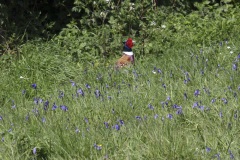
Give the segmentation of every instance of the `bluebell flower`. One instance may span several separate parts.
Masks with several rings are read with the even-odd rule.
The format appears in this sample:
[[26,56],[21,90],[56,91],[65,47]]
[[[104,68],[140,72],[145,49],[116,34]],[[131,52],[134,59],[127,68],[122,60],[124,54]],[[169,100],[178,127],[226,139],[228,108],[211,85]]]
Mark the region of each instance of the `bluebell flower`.
[[233,63],[235,64],[232,64],[232,70],[235,70],[236,72],[237,68],[237,64]]
[[38,148],[34,147],[32,153],[33,151],[34,156],[37,152],[37,149]]
[[164,108],[165,102],[159,102],[162,104],[162,108]]
[[25,118],[26,121],[28,121],[30,116],[29,114],[29,112]]
[[77,133],[79,133],[80,131],[77,127],[75,131]]
[[59,91],[59,98],[63,98],[64,96],[64,92],[63,91]]
[[85,85],[87,89],[90,89],[91,88],[89,84],[87,84]]
[[79,95],[84,96],[84,92],[80,87],[77,91],[77,95]]
[[34,89],[37,89],[37,85],[38,84],[34,83],[30,86]]
[[85,117],[84,119],[87,124],[89,122],[88,119],[88,118]]
[[3,136],[1,140],[3,143],[5,140]]
[[165,90],[166,88],[166,84],[163,83],[162,85]]
[[238,54],[237,58],[240,59],[240,54]]
[[238,117],[238,111],[236,111],[234,115],[234,118],[237,119]]
[[194,108],[199,106],[198,102],[194,102],[193,106],[191,107]]
[[222,111],[220,111],[219,114],[220,118],[224,117],[223,116]]
[[70,82],[73,87],[77,85],[76,84],[74,81],[70,80]]
[[169,96],[168,95],[166,100],[169,101],[171,100],[171,97]]
[[173,115],[172,114],[169,114],[168,113],[167,118],[172,119],[173,117]]
[[161,69],[158,69],[157,72],[161,74],[162,73]]
[[102,145],[100,145],[94,144],[94,148],[97,150],[101,150],[102,149]]
[[197,90],[195,90],[194,94],[197,98],[198,95],[200,95],[200,90],[198,88]]
[[204,106],[202,105],[198,107],[201,111],[204,111]]
[[184,99],[185,99],[189,98],[187,97],[187,93],[184,93]]
[[16,105],[15,104],[10,108],[15,109],[16,109]]
[[229,103],[228,102],[226,98],[222,98],[222,100],[224,103],[225,104]]
[[3,120],[3,118],[4,117],[0,116],[0,120]]
[[44,104],[44,110],[46,111],[48,109],[49,105],[49,101],[47,99]]
[[45,123],[46,122],[46,118],[44,117],[42,117],[42,122]]
[[38,109],[36,108],[31,111],[36,115],[40,114],[39,113]]
[[34,98],[34,102],[37,106],[39,102],[39,98]]
[[120,125],[124,125],[124,121],[123,120],[119,120]]
[[176,114],[179,115],[183,114],[182,109],[177,109]]
[[150,110],[154,110],[154,107],[150,104],[148,104],[148,107]]
[[139,116],[134,117],[139,120],[143,119]]
[[155,114],[154,117],[156,120],[158,118],[158,114]]
[[117,131],[120,130],[120,125],[116,124],[114,127]]
[[207,147],[206,148],[206,152],[210,152],[211,150],[211,148]]
[[59,107],[54,103],[52,107],[52,110],[55,110]]
[[230,155],[230,159],[234,159],[234,156],[232,152],[231,151],[230,149],[229,151],[228,151]]
[[220,160],[220,154],[218,153],[213,156],[217,157],[218,160]]
[[216,102],[216,98],[213,98],[211,101],[211,103],[215,103]]
[[108,122],[104,122],[105,127],[108,128],[109,128],[109,126]]
[[100,91],[98,89],[94,92],[97,99],[98,98],[101,96],[101,95]]
[[64,105],[60,105],[61,110],[66,111],[68,111],[68,107]]
[[22,90],[22,95],[25,95],[26,94],[26,90]]

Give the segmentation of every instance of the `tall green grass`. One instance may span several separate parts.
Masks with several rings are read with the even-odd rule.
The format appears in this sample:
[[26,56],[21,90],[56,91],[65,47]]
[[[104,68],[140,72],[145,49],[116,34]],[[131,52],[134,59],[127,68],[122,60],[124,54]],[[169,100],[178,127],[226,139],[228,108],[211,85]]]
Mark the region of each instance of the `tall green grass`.
[[[0,123],[1,142],[0,149],[0,159],[130,159],[210,159],[214,158],[231,159],[233,155],[237,160],[240,156],[239,143],[239,88],[240,84],[239,75],[239,70],[234,68],[233,64],[239,65],[239,41],[231,40],[207,46],[175,46],[166,50],[162,57],[147,56],[140,58],[136,49],[136,63],[133,67],[117,71],[109,64],[114,64],[114,59],[106,61],[96,61],[80,63],[72,63],[72,56],[64,54],[60,47],[52,42],[42,43],[28,43],[21,47],[21,54],[16,61],[6,62],[2,60],[0,86],[1,90]],[[52,108],[55,103],[57,109]],[[31,85],[36,84],[36,89]],[[85,87],[88,83],[90,88]],[[83,91],[83,96],[79,89]],[[195,93],[199,89],[199,94]]]

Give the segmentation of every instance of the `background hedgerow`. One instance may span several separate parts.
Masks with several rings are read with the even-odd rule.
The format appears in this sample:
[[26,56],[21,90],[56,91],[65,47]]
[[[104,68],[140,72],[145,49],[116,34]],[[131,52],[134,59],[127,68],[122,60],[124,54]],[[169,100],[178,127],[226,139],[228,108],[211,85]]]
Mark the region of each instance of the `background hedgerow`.
[[[236,159],[240,157],[239,142],[239,94],[240,90],[239,69],[240,52],[239,47],[239,4],[234,1],[223,1],[216,3],[209,1],[194,3],[195,8],[190,11],[187,5],[177,1],[177,8],[164,6],[158,7],[150,7],[144,12],[138,12],[149,5],[149,1],[138,2],[131,4],[126,1],[122,3],[100,1],[95,3],[91,1],[84,3],[76,0],[73,7],[73,12],[82,14],[81,19],[74,18],[60,33],[47,40],[39,38],[33,39],[18,45],[13,51],[9,47],[1,57],[0,110],[0,159],[221,159]],[[117,71],[113,67],[116,58],[121,54],[122,42],[128,35],[137,41],[133,51],[136,57],[136,64],[130,68]],[[14,41],[9,40],[1,45],[6,46]],[[131,6],[132,12],[128,13]]]

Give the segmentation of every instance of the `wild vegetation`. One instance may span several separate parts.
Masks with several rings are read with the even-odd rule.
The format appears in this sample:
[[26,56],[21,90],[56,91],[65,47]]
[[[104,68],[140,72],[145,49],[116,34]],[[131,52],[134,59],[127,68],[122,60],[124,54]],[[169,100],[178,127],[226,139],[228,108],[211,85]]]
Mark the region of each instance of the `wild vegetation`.
[[[33,28],[25,28],[24,32],[17,30],[18,24],[10,24],[8,11],[12,8],[5,3],[0,3],[2,10],[1,16],[6,17],[0,20],[3,27],[1,31],[1,54],[0,61],[1,65],[0,102],[0,159],[152,159],[240,159],[239,114],[240,110],[239,103],[240,82],[239,78],[240,42],[240,16],[239,3],[231,0],[213,1],[165,1],[152,3],[147,0],[139,1],[94,1],[84,2],[76,0],[69,4],[69,18],[65,17],[63,27],[57,30],[55,25],[60,23],[59,19],[50,18],[42,19],[44,26],[39,26],[29,22]],[[133,49],[136,60],[135,66],[116,71],[113,66],[117,58],[121,55],[122,43],[127,37],[131,37],[137,42]],[[31,16],[38,22],[44,12],[36,16],[41,6]],[[30,10],[29,6],[11,1],[12,7],[21,5]],[[6,30],[9,26],[12,30]]]

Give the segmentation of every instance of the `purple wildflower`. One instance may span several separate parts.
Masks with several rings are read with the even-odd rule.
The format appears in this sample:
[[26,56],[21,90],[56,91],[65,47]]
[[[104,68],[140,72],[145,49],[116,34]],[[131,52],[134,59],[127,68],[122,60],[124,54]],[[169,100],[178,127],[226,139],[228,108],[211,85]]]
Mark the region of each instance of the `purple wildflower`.
[[154,110],[154,107],[150,104],[148,104],[148,107],[150,110]]
[[169,96],[168,95],[166,100],[169,101],[171,100],[171,97]]
[[143,119],[139,116],[134,117],[139,120]]
[[173,115],[172,114],[169,114],[168,113],[167,118],[172,119],[173,117]]
[[119,120],[120,125],[124,125],[124,121],[123,120]]
[[230,149],[229,151],[228,151],[230,155],[230,159],[234,159],[234,156],[232,152],[231,151]]
[[85,117],[84,119],[86,123],[89,123],[88,118]]
[[90,89],[91,88],[89,84],[87,84],[85,85],[87,89]]
[[25,95],[26,94],[26,90],[22,90],[22,95]]
[[163,83],[162,85],[165,90],[166,88],[166,84]]
[[222,100],[224,103],[225,104],[229,103],[228,102],[226,98],[222,98]]
[[28,121],[30,116],[29,114],[29,112],[25,118],[26,121]]
[[201,111],[204,111],[204,106],[202,105],[198,107]]
[[97,99],[98,98],[99,98],[101,94],[99,90],[98,89],[94,92]]
[[215,103],[216,102],[216,98],[213,98],[211,101],[211,103]]
[[208,154],[211,150],[211,148],[207,147],[206,148],[206,152],[208,152]]
[[37,106],[39,102],[39,98],[34,98],[34,102]]
[[75,131],[77,133],[79,133],[80,131],[77,127]]
[[38,84],[34,83],[30,86],[34,89],[37,89],[37,85]]
[[0,120],[3,120],[3,118],[4,117],[0,116]]
[[76,86],[76,83],[74,81],[70,80],[70,84],[71,82],[72,87]]
[[102,149],[102,145],[100,145],[94,144],[94,148],[97,150],[101,150]]
[[154,117],[156,120],[158,118],[158,114],[155,114]]
[[177,115],[179,115],[183,114],[182,109],[178,109],[176,112]]
[[197,90],[195,90],[194,94],[197,98],[198,95],[200,95],[200,90],[198,88]]
[[36,146],[35,148],[34,146],[32,153],[33,151],[34,156],[36,154],[37,150]]
[[79,95],[84,96],[84,92],[80,87],[77,91],[77,95]]
[[60,105],[61,110],[66,111],[68,111],[68,107],[64,105]]
[[104,122],[105,127],[108,128],[109,128],[109,126],[108,122]]
[[42,117],[42,122],[45,123],[46,122],[46,118],[44,117]]
[[237,58],[240,59],[240,54],[238,54]]
[[184,93],[184,99],[187,99],[187,93]]
[[114,127],[117,131],[120,130],[120,125],[116,124]]
[[47,99],[44,103],[44,110],[46,111],[48,109],[49,105],[49,101]]
[[193,108],[198,107],[198,105],[199,107],[198,102],[194,102],[193,106],[191,107]]
[[59,107],[54,103],[52,107],[52,110],[55,110]]
[[220,111],[219,114],[220,118],[224,117],[223,116],[222,111]]
[[59,98],[63,98],[64,96],[64,92],[63,91],[59,91]]
[[235,64],[232,64],[232,70],[235,70],[236,72],[237,68],[237,64],[233,63]]

